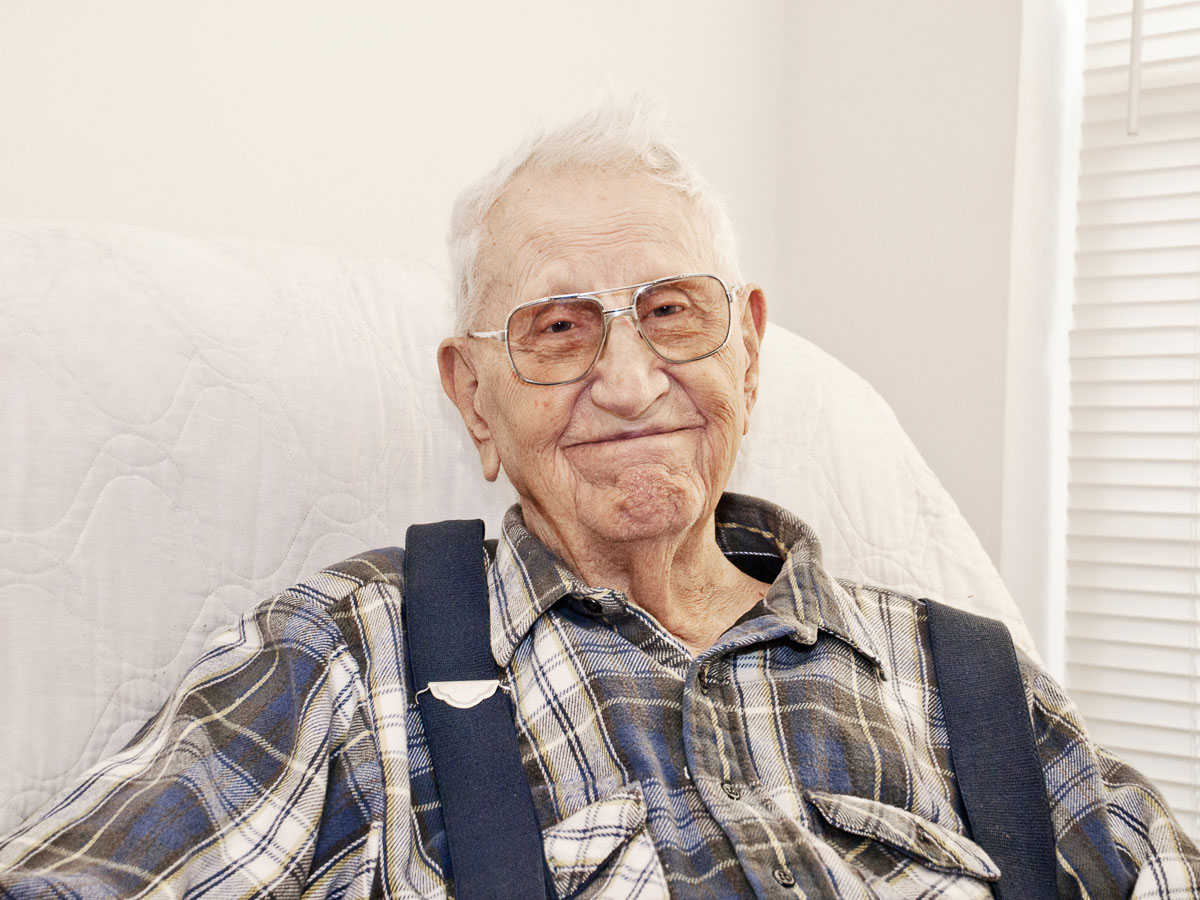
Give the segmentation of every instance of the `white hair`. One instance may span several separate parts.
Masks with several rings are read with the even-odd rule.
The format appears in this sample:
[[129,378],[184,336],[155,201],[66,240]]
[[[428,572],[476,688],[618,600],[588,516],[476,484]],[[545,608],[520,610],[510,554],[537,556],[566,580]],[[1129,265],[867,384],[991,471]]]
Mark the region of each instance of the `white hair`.
[[686,196],[698,216],[701,233],[708,230],[720,275],[733,283],[741,283],[734,230],[725,202],[707,183],[692,164],[675,147],[664,126],[662,105],[640,97],[621,101],[609,101],[553,129],[536,131],[481,179],[460,191],[453,209],[448,240],[458,334],[465,334],[472,326],[482,301],[479,290],[484,282],[479,260],[487,215],[517,174],[531,167],[551,171],[567,168],[593,168],[605,171],[644,174]]

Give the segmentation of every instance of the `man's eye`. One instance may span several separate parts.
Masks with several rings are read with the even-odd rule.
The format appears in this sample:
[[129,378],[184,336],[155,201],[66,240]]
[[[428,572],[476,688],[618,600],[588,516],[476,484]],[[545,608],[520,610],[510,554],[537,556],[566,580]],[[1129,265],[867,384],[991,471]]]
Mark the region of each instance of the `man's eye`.
[[660,304],[652,309],[650,315],[657,318],[667,317],[675,315],[683,311],[684,307],[679,304]]
[[559,320],[552,323],[546,328],[546,332],[554,334],[563,333],[568,331],[575,327],[573,322],[565,320]]

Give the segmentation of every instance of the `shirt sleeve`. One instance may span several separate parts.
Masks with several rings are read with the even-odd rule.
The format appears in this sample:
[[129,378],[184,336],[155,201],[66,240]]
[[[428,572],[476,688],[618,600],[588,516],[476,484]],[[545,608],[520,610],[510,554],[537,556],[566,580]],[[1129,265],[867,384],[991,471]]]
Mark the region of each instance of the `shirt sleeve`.
[[1142,774],[1089,739],[1077,709],[1061,687],[1049,675],[1028,660],[1022,660],[1030,693],[1034,733],[1045,774],[1058,855],[1060,896],[1130,898],[1137,900],[1189,900],[1200,897],[1200,853],[1169,809],[1161,794]]
[[236,627],[215,636],[164,707],[123,751],[89,770],[80,783],[56,797],[40,814],[0,841],[0,898],[118,898],[149,894],[247,896],[329,892],[366,881],[365,897],[373,872],[363,848],[370,846],[378,810],[378,762],[364,718],[364,691],[357,664],[327,609],[297,593],[285,592],[252,609]]

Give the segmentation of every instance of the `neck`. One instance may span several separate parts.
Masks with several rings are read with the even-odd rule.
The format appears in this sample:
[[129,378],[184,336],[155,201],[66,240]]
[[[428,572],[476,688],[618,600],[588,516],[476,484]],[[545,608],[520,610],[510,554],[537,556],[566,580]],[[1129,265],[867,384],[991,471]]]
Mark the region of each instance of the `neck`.
[[531,511],[526,513],[526,526],[565,561],[570,568],[588,584],[616,588],[652,616],[694,654],[706,649],[764,596],[767,586],[742,572],[725,557],[716,542],[713,516],[688,530],[647,540],[621,541],[597,535],[566,535]]

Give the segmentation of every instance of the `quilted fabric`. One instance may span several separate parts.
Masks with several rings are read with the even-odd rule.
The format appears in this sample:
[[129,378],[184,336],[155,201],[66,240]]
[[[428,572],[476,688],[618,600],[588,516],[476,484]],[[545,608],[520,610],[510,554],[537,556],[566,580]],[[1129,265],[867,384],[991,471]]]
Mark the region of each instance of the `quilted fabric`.
[[[211,634],[261,598],[334,561],[367,548],[399,542],[411,521],[483,516],[493,534],[514,496],[509,486],[484,482],[465,431],[440,388],[433,351],[451,323],[444,274],[421,262],[360,259],[259,243],[195,239],[126,227],[0,222],[0,618],[4,648],[0,672],[0,831],[15,825],[96,760],[123,746],[163,701]],[[1006,621],[1020,646],[1033,652],[1028,632],[979,542],[878,395],[845,367],[794,334],[772,326],[765,341],[760,402],[730,488],[768,498],[795,511],[821,535],[828,568],[839,575],[925,595]]]

